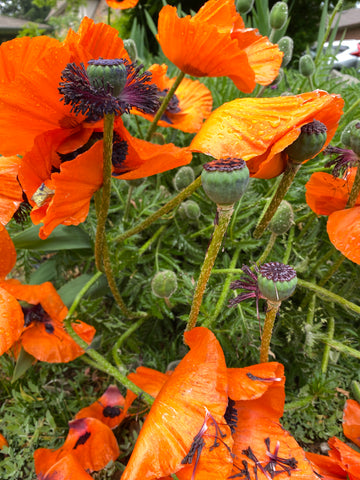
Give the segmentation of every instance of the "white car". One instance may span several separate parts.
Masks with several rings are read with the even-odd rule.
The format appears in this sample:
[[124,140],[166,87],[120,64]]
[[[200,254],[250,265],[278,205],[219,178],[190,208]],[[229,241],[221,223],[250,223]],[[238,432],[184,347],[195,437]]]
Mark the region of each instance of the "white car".
[[[333,41],[330,47],[328,42],[325,43],[323,49],[324,54],[330,56],[328,63],[333,67],[331,68],[340,69],[347,66],[347,68],[356,67],[360,65],[360,40],[352,39],[345,39],[341,41],[337,40]],[[311,52],[315,57],[316,53],[316,47],[311,48]]]

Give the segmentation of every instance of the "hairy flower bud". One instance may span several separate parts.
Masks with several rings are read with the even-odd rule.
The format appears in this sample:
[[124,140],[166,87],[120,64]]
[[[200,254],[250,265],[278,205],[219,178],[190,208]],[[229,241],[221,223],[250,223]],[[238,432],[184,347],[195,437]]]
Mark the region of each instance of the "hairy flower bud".
[[180,217],[185,220],[185,219],[193,221],[197,220],[200,216],[201,214],[201,210],[199,206],[195,201],[191,200],[187,200],[181,204],[178,210]]
[[311,55],[307,54],[305,54],[300,58],[299,63],[299,69],[300,73],[306,77],[310,77],[315,71],[315,65]]
[[296,163],[301,163],[313,157],[320,152],[326,141],[327,135],[327,127],[321,122],[314,120],[315,121],[302,126],[300,135],[294,142],[285,149],[285,153],[287,153],[291,162]]
[[296,271],[288,265],[283,264],[279,262],[271,262],[263,264],[259,267],[258,280],[258,286],[262,296],[271,301],[278,302],[287,299],[294,292],[297,282]]
[[270,25],[272,29],[278,30],[282,28],[285,24],[287,20],[288,16],[288,7],[286,3],[281,1],[278,1],[272,8],[270,12]]
[[180,168],[179,168],[176,173],[173,180],[174,186],[177,191],[181,191],[182,190],[192,183],[195,179],[195,174],[193,169],[189,166],[184,166]]
[[252,10],[254,4],[254,0],[237,0],[236,3],[236,7],[240,14],[246,14]]
[[291,227],[294,223],[294,216],[292,207],[288,201],[283,200],[280,204],[276,212],[268,225],[268,229],[274,234],[279,235],[286,233]]
[[136,62],[137,58],[138,58],[138,54],[136,45],[133,39],[129,38],[130,39],[125,39],[123,40],[124,46],[130,58],[130,59],[133,63]]
[[281,66],[283,67],[287,66],[290,62],[292,58],[293,52],[294,43],[292,38],[288,36],[284,36],[277,42],[279,49],[284,53]]
[[201,175],[202,185],[207,196],[218,205],[231,205],[238,201],[244,193],[249,183],[249,171],[245,162],[241,159],[228,157],[223,159],[213,161],[208,163],[203,166],[203,171]]
[[360,120],[356,119],[349,123],[344,129],[341,136],[341,140],[344,145],[352,150],[360,158]]
[[151,284],[152,291],[155,296],[162,298],[169,298],[177,289],[177,278],[175,273],[169,270],[164,270],[157,273],[153,278]]

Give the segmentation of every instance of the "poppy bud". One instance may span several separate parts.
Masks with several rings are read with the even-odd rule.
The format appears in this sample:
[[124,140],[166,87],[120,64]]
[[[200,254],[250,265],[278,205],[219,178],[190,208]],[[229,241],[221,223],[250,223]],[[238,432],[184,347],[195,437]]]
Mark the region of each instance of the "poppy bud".
[[182,190],[192,183],[195,179],[195,174],[193,169],[189,166],[184,166],[177,170],[173,181],[174,185],[174,186],[177,191],[181,191]]
[[96,89],[105,87],[108,85],[112,88],[111,92],[113,96],[118,96],[122,92],[127,80],[127,69],[122,59],[117,59],[109,60],[100,58],[96,60],[89,60],[87,70],[86,70],[91,86]]
[[130,39],[124,39],[123,41],[125,50],[126,50],[130,58],[131,62],[133,62],[133,63],[137,60],[138,56],[137,48],[135,43],[134,40],[129,38]]
[[283,264],[279,262],[270,262],[264,264],[259,267],[258,280],[258,286],[262,296],[271,301],[276,302],[284,300],[291,296],[295,289],[297,281],[296,271],[288,265]]
[[294,142],[285,149],[285,153],[287,153],[291,162],[296,163],[301,163],[313,157],[320,152],[326,141],[327,135],[327,129],[324,124],[316,120],[315,121],[302,126],[300,135]]
[[278,30],[282,28],[285,24],[287,20],[288,16],[288,7],[286,3],[284,2],[278,1],[272,8],[270,12],[270,25],[272,29]]
[[244,193],[249,182],[249,171],[245,163],[242,159],[229,157],[223,159],[217,160],[204,164],[201,176],[202,184],[205,192],[210,199],[218,205],[231,205],[238,201]]
[[169,298],[177,289],[177,278],[174,272],[168,270],[164,270],[157,273],[153,278],[151,284],[152,291],[155,296],[162,298]]
[[183,202],[179,208],[179,212],[180,216],[184,219],[186,218],[190,220],[196,220],[200,217],[201,211],[201,210],[199,206],[195,201],[191,200],[186,200],[188,201]]
[[315,71],[315,66],[314,62],[312,58],[309,54],[306,54],[301,57],[299,61],[299,70],[301,74],[307,77],[310,77]]
[[244,14],[246,14],[252,10],[254,2],[254,0],[237,0],[236,3],[236,7],[239,13]]
[[284,53],[281,66],[283,67],[287,66],[290,62],[292,58],[293,53],[293,49],[294,43],[292,38],[288,36],[284,36],[277,42],[279,49]]
[[343,131],[341,136],[341,140],[344,145],[352,150],[358,156],[360,156],[360,120],[356,119],[351,122],[347,125]]
[[268,226],[269,230],[273,233],[279,235],[286,233],[290,229],[294,222],[294,217],[293,210],[290,204],[284,199],[280,204],[276,212],[270,222]]

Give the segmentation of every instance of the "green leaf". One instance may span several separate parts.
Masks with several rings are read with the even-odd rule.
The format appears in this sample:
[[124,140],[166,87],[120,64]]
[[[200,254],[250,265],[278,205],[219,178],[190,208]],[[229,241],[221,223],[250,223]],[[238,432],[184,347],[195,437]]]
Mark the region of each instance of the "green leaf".
[[146,9],[144,11],[148,26],[150,30],[153,34],[155,37],[157,34],[157,29],[155,24],[152,18]]
[[36,285],[49,281],[51,282],[55,280],[57,276],[57,267],[56,269],[57,262],[56,258],[54,257],[44,261],[31,275],[29,280],[29,284]]
[[[75,299],[77,295],[86,284],[93,276],[89,274],[83,274],[78,277],[69,281],[58,290],[59,295],[61,296],[62,300],[69,309]],[[101,276],[89,289],[84,296],[84,298],[91,297],[92,299],[97,298],[106,294],[110,292],[105,276]]]
[[17,359],[13,374],[11,381],[11,383],[13,383],[24,375],[27,370],[31,367],[35,360],[35,358],[24,350],[25,349],[21,348],[20,353]]
[[12,239],[16,249],[23,249],[47,251],[52,251],[82,249],[88,249],[92,248],[92,243],[89,236],[80,227],[74,226],[65,226],[61,225],[56,228],[47,239],[43,240],[39,238],[39,232],[40,226],[35,226],[35,225],[13,236]]

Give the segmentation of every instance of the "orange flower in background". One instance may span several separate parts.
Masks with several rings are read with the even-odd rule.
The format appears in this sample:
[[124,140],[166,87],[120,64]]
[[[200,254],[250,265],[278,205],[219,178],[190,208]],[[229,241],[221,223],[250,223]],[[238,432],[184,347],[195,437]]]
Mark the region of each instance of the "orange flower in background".
[[40,480],[68,480],[72,478],[79,480],[93,480],[93,477],[88,474],[81,465],[79,461],[73,455],[69,454],[62,458],[53,465],[46,471],[43,473],[41,473],[36,477]]
[[[204,85],[197,80],[193,81],[185,77],[178,87],[158,125],[164,127],[172,127],[188,133],[194,133],[198,131],[206,118],[210,115],[212,108],[212,96],[210,90]],[[172,86],[177,77],[169,79],[166,75],[168,66],[164,64],[160,65],[154,64],[147,70],[152,73],[152,82],[156,84],[158,88],[160,96],[164,96]],[[145,114],[133,108],[130,113],[139,115],[151,121],[152,121],[155,115]]]
[[267,86],[277,77],[283,55],[278,46],[270,43],[267,37],[262,37],[256,29],[245,29],[241,16],[237,13],[234,0],[208,0],[194,16],[178,17],[176,8],[168,5],[164,6],[159,14],[157,39],[166,57],[185,73],[197,77],[219,77],[226,76],[230,78],[240,90],[246,93],[252,92],[257,82]]
[[342,111],[344,102],[340,96],[319,90],[298,95],[270,98],[242,98],[226,103],[214,111],[206,121],[189,146],[192,151],[201,152],[216,158],[235,157],[245,160],[250,171],[251,176],[257,178],[272,178],[281,174],[287,166],[288,157],[284,150],[298,138],[302,126],[315,120],[322,122],[327,128],[327,139],[323,149],[328,144],[335,134]]
[[[85,353],[71,338],[66,332],[63,326],[63,321],[68,311],[52,284],[48,282],[40,285],[24,285],[16,279],[4,279],[16,263],[16,252],[10,237],[4,228],[0,233],[0,247],[2,254],[0,265],[0,356],[14,347],[16,352],[20,346],[38,360],[53,363],[68,362]],[[95,334],[95,328],[85,323],[77,321],[73,323],[73,328],[81,338],[90,344]],[[29,306],[21,306],[19,301],[28,302]]]
[[1,433],[0,436],[0,451],[4,446],[8,446],[8,443],[4,436]]
[[[120,453],[116,439],[110,428],[99,420],[92,418],[83,418],[69,422],[69,433],[62,447],[56,450],[52,450],[44,448],[37,449],[34,453],[35,469],[38,478],[42,479],[48,475],[49,480],[53,478],[48,473],[49,469],[54,468],[63,459],[71,455],[86,472],[94,472],[102,469],[111,461],[115,461]],[[72,458],[67,461],[73,463]],[[61,469],[65,468],[62,465]]]
[[107,5],[111,8],[117,9],[121,9],[121,10],[125,9],[134,8],[137,4],[139,0],[106,0]]
[[345,208],[347,203],[354,180],[356,172],[356,168],[352,168],[347,173],[344,178],[339,178],[324,172],[317,172],[311,175],[310,179],[306,185],[306,201],[310,208],[318,215],[328,215],[327,230],[330,240],[335,247],[346,257],[355,263],[360,264],[360,195],[353,208]]
[[290,435],[279,423],[285,401],[283,365],[273,362],[242,368],[225,369],[221,348],[213,334],[204,327],[198,327],[184,334],[190,350],[172,373],[165,374],[142,367],[128,376],[132,381],[156,398],[140,433],[131,457],[121,480],[150,479],[170,479],[173,472],[181,480],[224,480],[230,478],[243,478],[249,480],[268,480],[276,475],[276,479],[318,480],[304,452]]
[[[94,193],[101,188],[103,180],[103,144],[101,132],[93,131],[83,146],[73,152],[71,137],[59,145],[63,137],[63,132],[46,132],[37,138],[33,150],[23,157],[19,172],[20,182],[33,208],[31,215],[33,223],[37,224],[41,222],[45,225],[40,228],[40,238],[46,238],[58,224],[68,225],[77,225],[85,220],[88,214],[91,199]],[[120,117],[115,121],[113,150],[113,176],[120,179],[134,179],[146,177],[190,163],[192,156],[191,152],[185,148],[179,148],[171,144],[157,145],[131,136],[124,126],[122,121]]]

